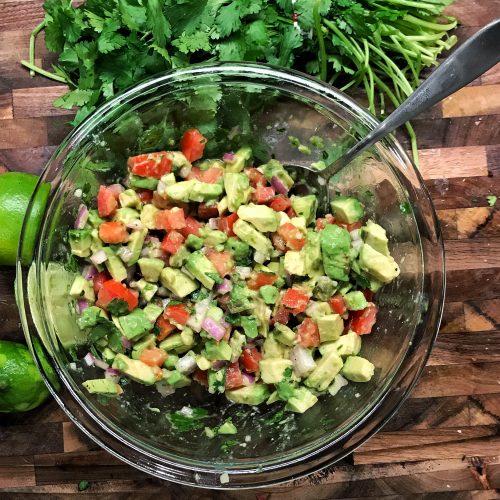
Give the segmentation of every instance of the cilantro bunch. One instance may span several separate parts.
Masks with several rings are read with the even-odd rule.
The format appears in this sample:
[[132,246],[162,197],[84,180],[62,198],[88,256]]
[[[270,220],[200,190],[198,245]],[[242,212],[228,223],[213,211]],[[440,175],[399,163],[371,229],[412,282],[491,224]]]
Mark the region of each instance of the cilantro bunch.
[[[69,109],[79,107],[73,125],[78,124],[104,100],[147,77],[166,70],[184,67],[197,62],[221,60],[242,61],[258,61],[299,69],[335,85],[343,90],[361,88],[366,92],[370,111],[384,113],[387,98],[396,107],[419,83],[423,68],[437,64],[438,54],[456,44],[456,36],[447,34],[456,26],[456,20],[442,15],[443,8],[453,0],[298,0],[294,3],[289,0],[87,0],[77,8],[69,0],[45,0],[45,19],[32,33],[30,42],[30,61],[21,61],[33,74],[37,73],[69,85],[70,91],[55,101],[55,106]],[[51,72],[36,66],[34,50],[36,36],[43,29],[48,50],[58,53],[58,61]],[[414,134],[410,129],[414,151],[416,147]],[[295,13],[298,17],[298,28],[294,24]]]

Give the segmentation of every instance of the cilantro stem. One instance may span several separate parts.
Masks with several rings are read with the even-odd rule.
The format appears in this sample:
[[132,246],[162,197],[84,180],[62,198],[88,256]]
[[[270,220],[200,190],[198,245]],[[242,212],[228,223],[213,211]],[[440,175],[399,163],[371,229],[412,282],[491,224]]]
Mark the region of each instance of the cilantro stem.
[[[30,64],[35,65],[35,48],[37,35],[45,28],[46,24],[45,20],[42,22],[31,31],[29,42],[29,60]],[[33,77],[35,76],[35,72],[32,68],[30,71],[30,76]]]
[[63,83],[67,84],[68,83],[66,79],[65,78],[48,71],[45,70],[25,60],[20,60],[21,64],[36,73],[46,77],[47,78]]
[[316,0],[313,11],[313,13],[315,28],[318,39],[318,43],[320,51],[319,57],[320,61],[320,76],[321,80],[326,81],[327,75],[327,59],[325,45],[322,30],[321,20],[319,12],[320,0]]
[[412,24],[436,31],[441,31],[445,32],[455,28],[457,25],[457,20],[455,20],[450,23],[446,24],[434,23],[420,19],[415,17],[410,14],[404,15],[403,21],[409,22]]

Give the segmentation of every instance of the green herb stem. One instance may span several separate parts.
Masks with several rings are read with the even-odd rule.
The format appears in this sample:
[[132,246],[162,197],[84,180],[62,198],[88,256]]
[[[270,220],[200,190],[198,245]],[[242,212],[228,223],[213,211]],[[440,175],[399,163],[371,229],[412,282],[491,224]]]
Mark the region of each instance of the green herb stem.
[[32,71],[45,77],[59,82],[67,84],[68,83],[65,78],[48,71],[45,70],[25,60],[21,60],[20,63]]
[[[31,65],[35,66],[35,55],[36,39],[38,34],[45,28],[46,24],[45,19],[37,26],[33,30],[30,35],[29,44],[29,61]],[[30,76],[33,77],[35,76],[35,72],[32,68],[30,71]]]
[[325,44],[322,30],[321,19],[319,12],[320,0],[317,0],[314,5],[313,14],[316,34],[318,39],[319,50],[320,68],[320,76],[321,80],[326,81],[327,77],[327,57],[325,48]]

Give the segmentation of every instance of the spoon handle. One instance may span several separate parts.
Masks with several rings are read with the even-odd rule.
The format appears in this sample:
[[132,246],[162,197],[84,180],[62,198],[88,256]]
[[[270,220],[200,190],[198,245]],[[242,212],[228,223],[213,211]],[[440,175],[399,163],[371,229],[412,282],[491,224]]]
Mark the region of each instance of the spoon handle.
[[486,26],[470,38],[447,58],[398,108],[381,123],[333,164],[321,172],[321,177],[328,178],[346,165],[362,152],[376,143],[397,128],[459,89],[465,86],[500,61],[500,17]]

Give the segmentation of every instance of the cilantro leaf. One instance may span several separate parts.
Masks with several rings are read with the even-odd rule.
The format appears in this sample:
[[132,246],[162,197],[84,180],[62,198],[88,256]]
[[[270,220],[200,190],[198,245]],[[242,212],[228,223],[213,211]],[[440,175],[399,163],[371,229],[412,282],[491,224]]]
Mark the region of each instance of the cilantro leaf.
[[493,207],[496,204],[497,200],[497,196],[493,195],[488,195],[486,198],[489,205],[489,206]]
[[208,411],[203,408],[192,408],[190,413],[183,411],[176,411],[172,413],[167,414],[167,418],[171,424],[177,431],[182,432],[188,432],[200,429],[204,427],[203,419],[208,417]]
[[112,315],[117,316],[121,316],[127,314],[128,314],[129,310],[128,309],[128,303],[124,300],[119,298],[115,298],[117,299],[114,299],[108,304],[107,309]]

